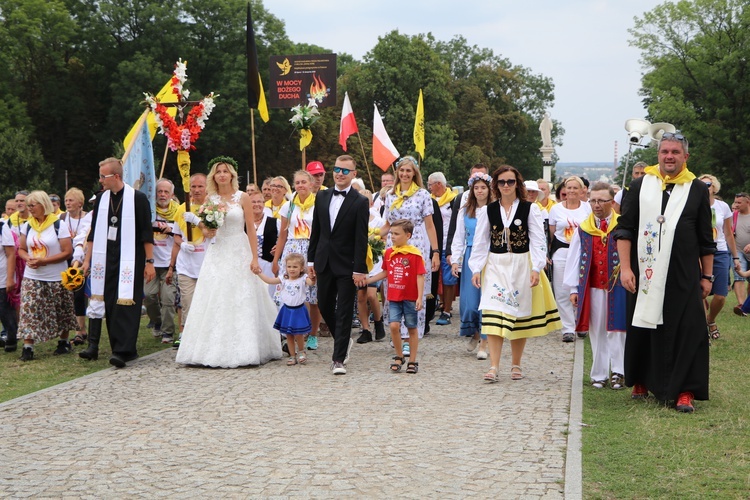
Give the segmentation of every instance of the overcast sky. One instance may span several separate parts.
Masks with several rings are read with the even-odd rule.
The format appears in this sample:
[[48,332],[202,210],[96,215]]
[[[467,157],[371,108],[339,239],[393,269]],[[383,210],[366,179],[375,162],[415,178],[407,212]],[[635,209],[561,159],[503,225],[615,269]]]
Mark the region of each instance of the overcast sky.
[[442,0],[387,0],[373,1],[351,0],[306,0],[299,2],[265,0],[266,9],[286,23],[286,32],[292,41],[317,44],[337,52],[347,52],[359,60],[378,43],[378,38],[395,29],[404,34],[411,35],[430,32],[439,40],[449,40],[456,35],[463,35],[471,45],[487,48],[517,64],[552,78],[555,86],[555,103],[549,112],[566,130],[562,147],[556,149],[561,162],[612,162],[614,158],[614,142],[618,141],[620,157],[627,151],[627,137],[623,124],[627,118],[645,118],[645,111],[638,93],[642,71],[639,50],[629,46],[627,29],[633,27],[633,19],[663,2],[652,0],[633,2],[625,0],[530,0],[526,1],[476,0],[448,1]]

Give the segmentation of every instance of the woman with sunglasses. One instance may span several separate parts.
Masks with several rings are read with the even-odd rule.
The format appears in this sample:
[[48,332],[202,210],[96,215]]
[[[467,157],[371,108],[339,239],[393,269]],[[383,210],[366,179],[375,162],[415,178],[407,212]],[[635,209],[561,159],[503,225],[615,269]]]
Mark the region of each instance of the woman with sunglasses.
[[[571,176],[564,181],[565,200],[553,206],[549,213],[549,231],[552,236],[550,251],[553,267],[552,279],[555,296],[562,324],[562,342],[575,342],[575,326],[576,320],[575,309],[569,299],[569,288],[564,285],[564,276],[569,244],[575,232],[579,226],[592,212],[589,204],[581,201],[585,188],[584,182],[578,176]],[[580,333],[581,337],[585,337],[586,333]]]
[[469,265],[472,275],[472,284],[483,291],[479,306],[482,316],[481,333],[488,337],[491,366],[483,379],[489,383],[497,382],[500,359],[504,339],[510,339],[512,364],[510,372],[511,381],[523,379],[521,361],[527,338],[541,336],[560,329],[561,324],[550,285],[543,270],[546,264],[547,247],[541,211],[535,203],[526,201],[527,195],[520,172],[512,166],[503,165],[492,174],[492,190],[496,200],[485,207],[478,208],[476,213],[477,221]]
[[[429,192],[424,188],[418,162],[412,156],[404,156],[396,164],[396,172],[398,180],[387,195],[384,204],[385,208],[383,217],[386,221],[381,230],[381,237],[387,238],[386,248],[390,248],[392,244],[390,240],[390,223],[400,219],[406,219],[414,224],[414,231],[409,243],[419,249],[425,262],[425,267],[431,270],[425,277],[423,304],[426,303],[426,296],[431,289],[432,277],[431,272],[438,270],[440,263],[440,254],[438,247],[437,235],[432,216],[434,212],[432,200]],[[419,338],[423,336],[425,329],[425,311],[423,307],[418,313],[418,323],[417,327]],[[409,355],[409,344],[405,341],[402,355]],[[402,327],[402,337],[408,335]],[[383,313],[384,317],[388,317],[387,308]]]
[[708,187],[713,226],[713,237],[717,247],[714,257],[714,264],[713,269],[714,279],[711,292],[712,296],[708,302],[706,313],[708,333],[710,339],[715,340],[721,336],[716,323],[716,319],[723,308],[729,289],[729,272],[732,267],[739,271],[740,269],[739,259],[732,227],[733,213],[728,204],[716,198],[721,186],[720,182],[714,175],[704,174],[698,178]]
[[286,179],[282,175],[272,178],[270,183],[271,195],[271,199],[265,202],[265,213],[270,217],[277,219],[282,219],[288,211],[289,207],[289,202],[286,196],[291,193],[291,189]]

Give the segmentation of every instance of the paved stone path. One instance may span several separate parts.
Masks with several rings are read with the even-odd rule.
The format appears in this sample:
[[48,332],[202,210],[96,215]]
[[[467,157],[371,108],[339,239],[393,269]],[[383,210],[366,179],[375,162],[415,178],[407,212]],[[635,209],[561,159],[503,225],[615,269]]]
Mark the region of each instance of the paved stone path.
[[354,346],[347,375],[334,377],[328,369],[333,340],[321,337],[320,349],[311,353],[306,366],[287,367],[282,360],[259,367],[228,370],[176,366],[175,351],[164,351],[130,364],[125,370],[110,369],[0,405],[0,456],[3,464],[0,476],[0,497],[232,497],[290,497],[519,498],[563,498],[565,487],[565,464],[574,346],[561,343],[558,335],[529,340],[524,357],[524,381],[510,381],[509,344],[503,354],[500,383],[487,385],[480,378],[489,365],[466,351],[466,343],[449,327],[436,327],[420,346],[420,374],[390,374],[387,369],[391,352],[387,342]]

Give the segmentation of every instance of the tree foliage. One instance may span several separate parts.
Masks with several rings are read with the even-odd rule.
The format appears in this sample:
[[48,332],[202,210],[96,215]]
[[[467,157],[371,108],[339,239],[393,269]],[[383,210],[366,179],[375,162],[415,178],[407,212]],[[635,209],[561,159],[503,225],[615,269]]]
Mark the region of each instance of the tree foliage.
[[697,173],[710,172],[717,176],[726,187],[740,189],[750,187],[750,170],[744,160],[744,154],[750,146],[750,25],[750,6],[743,0],[682,0],[676,3],[663,3],[639,18],[630,32],[632,37],[631,43],[642,51],[642,62],[647,70],[642,82],[642,92],[650,120],[671,122],[691,140],[691,169]]
[[[252,170],[251,125],[246,96],[245,19],[246,0],[176,0],[166,3],[155,0],[0,0],[0,161],[3,190],[44,187],[62,191],[66,173],[71,185],[88,187],[95,183],[98,161],[113,154],[144,108],[142,92],[157,92],[170,77],[177,58],[188,61],[188,87],[194,97],[218,91],[217,106],[191,157],[194,171],[204,171],[207,160],[222,153],[237,158],[241,175]],[[538,177],[540,166],[538,123],[554,100],[552,80],[494,54],[492,50],[469,45],[463,37],[438,42],[431,34],[410,36],[394,31],[384,34],[360,62],[347,54],[338,54],[338,106],[321,109],[321,118],[313,128],[313,140],[306,152],[307,161],[316,159],[330,165],[342,151],[337,140],[343,92],[348,90],[363,141],[351,138],[348,150],[361,166],[371,163],[373,102],[377,104],[390,136],[402,154],[413,154],[412,136],[418,90],[424,93],[427,149],[423,172],[444,171],[450,182],[463,184],[469,167],[478,161],[493,166],[511,162],[531,177]],[[258,177],[281,174],[288,175],[302,166],[302,156],[286,110],[271,110],[269,123],[254,120]],[[271,55],[331,52],[324,47],[289,40],[283,22],[266,9],[261,0],[251,0],[261,77],[268,83],[267,61]],[[167,155],[166,177],[178,178],[174,155]],[[165,147],[165,139],[158,135],[153,144],[159,164]],[[553,136],[558,142],[564,130],[556,124]],[[369,166],[377,186],[380,169]],[[362,167],[362,175],[369,186],[369,176]]]

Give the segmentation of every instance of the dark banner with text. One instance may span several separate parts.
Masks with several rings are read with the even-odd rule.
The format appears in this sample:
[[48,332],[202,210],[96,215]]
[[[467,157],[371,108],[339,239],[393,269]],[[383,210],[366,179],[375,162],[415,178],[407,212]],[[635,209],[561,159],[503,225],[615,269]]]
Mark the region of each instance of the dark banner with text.
[[334,106],[336,102],[336,54],[322,54],[318,55],[293,55],[271,56],[269,64],[270,73],[269,108],[284,108],[289,109],[299,104],[308,104],[312,98],[318,107]]

